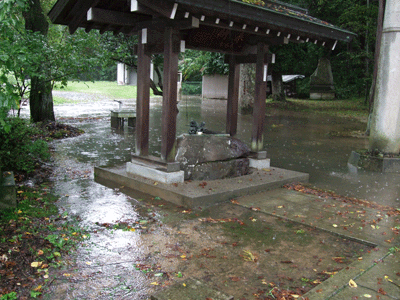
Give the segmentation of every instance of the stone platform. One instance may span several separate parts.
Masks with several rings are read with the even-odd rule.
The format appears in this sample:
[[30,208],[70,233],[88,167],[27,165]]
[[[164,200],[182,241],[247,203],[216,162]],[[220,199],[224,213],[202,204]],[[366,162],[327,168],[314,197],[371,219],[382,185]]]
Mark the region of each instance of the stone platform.
[[96,182],[112,188],[124,186],[124,187],[162,198],[172,203],[190,208],[204,208],[242,196],[254,194],[267,190],[280,187],[285,184],[293,182],[308,182],[309,178],[309,174],[272,167],[271,168],[262,170],[252,169],[251,174],[239,177],[225,179],[202,181],[187,181],[180,183],[173,183],[169,184],[156,181],[132,174],[126,172],[126,165],[112,167],[95,167],[94,173]]
[[358,151],[352,151],[348,163],[352,165],[369,171],[387,173],[400,173],[400,158],[394,158],[374,156],[369,155],[357,152]]

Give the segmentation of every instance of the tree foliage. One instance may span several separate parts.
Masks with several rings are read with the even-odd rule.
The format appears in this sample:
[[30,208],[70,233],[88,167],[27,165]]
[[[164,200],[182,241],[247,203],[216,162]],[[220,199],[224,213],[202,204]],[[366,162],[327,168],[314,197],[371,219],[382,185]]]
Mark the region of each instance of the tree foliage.
[[229,65],[224,62],[225,56],[224,54],[215,52],[210,52],[194,50],[186,50],[182,58],[180,66],[183,75],[185,80],[190,81],[200,81],[202,75],[213,75],[211,74],[227,75],[229,72]]
[[[39,25],[34,16],[30,16],[27,3],[34,3],[27,0],[8,0],[0,2],[0,87],[0,102],[4,112],[13,107],[17,109],[22,98],[27,98],[36,89],[31,86],[37,82],[51,90],[55,83],[66,84],[68,80],[78,79],[83,74],[93,74],[92,70],[103,64],[106,58],[100,46],[100,34],[95,31],[89,33],[79,30],[73,35],[69,34],[67,28],[63,26],[51,25],[44,14],[42,15],[46,24]],[[51,6],[48,1],[43,1],[48,10]]]

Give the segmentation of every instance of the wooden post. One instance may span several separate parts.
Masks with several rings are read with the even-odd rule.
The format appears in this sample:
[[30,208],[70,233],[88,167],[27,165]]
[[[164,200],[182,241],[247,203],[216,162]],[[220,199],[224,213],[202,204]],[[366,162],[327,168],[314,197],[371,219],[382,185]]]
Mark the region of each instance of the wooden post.
[[252,135],[251,150],[255,152],[261,151],[263,148],[263,137],[264,125],[266,102],[266,84],[267,80],[266,67],[264,59],[264,56],[267,50],[267,46],[262,43],[258,43],[257,48],[256,72],[255,85],[255,92],[253,114],[253,122]]
[[230,136],[235,136],[237,132],[238,99],[239,89],[239,85],[240,65],[236,63],[234,55],[230,55],[229,60],[229,70],[228,93],[227,112],[226,129],[226,133],[230,134]]
[[147,29],[143,29],[139,31],[138,40],[138,49],[137,53],[138,57],[137,72],[137,95],[136,118],[136,155],[143,156],[148,156],[149,140],[149,111],[150,89],[150,69],[151,59],[150,55],[145,52],[145,45],[147,41]]
[[164,69],[163,100],[162,123],[161,157],[164,161],[171,162],[175,161],[176,130],[177,104],[177,90],[178,68],[178,56],[180,48],[180,40],[177,33],[171,28],[166,28],[164,36]]

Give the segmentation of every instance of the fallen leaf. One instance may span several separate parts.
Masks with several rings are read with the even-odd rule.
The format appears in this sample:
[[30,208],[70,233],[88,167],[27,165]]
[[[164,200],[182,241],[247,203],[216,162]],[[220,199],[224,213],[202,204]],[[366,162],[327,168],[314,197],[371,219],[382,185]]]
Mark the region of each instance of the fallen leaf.
[[42,287],[40,284],[39,286],[38,286],[33,290],[36,291],[40,291]]
[[331,225],[336,228],[337,227],[339,226],[336,224]]
[[31,268],[32,267],[36,268],[42,265],[42,262],[32,262],[31,264]]
[[240,278],[238,277],[230,277],[230,279],[235,282],[241,281],[240,280]]
[[38,256],[39,254],[39,256],[44,254],[45,253],[41,250],[39,250],[37,254]]
[[64,273],[63,276],[66,277],[70,277],[72,275],[68,273]]
[[281,263],[290,264],[294,263],[292,262],[294,261],[288,260],[286,261],[281,261]]
[[357,288],[357,286],[356,282],[352,279],[350,279],[349,284],[349,286],[353,288]]
[[372,298],[372,296],[368,294],[364,294],[363,297],[368,298]]
[[378,293],[383,294],[381,295],[385,295],[388,293],[381,288],[379,288]]
[[243,257],[245,261],[249,261],[256,262],[257,260],[256,256],[248,250],[243,250],[244,254],[243,253]]
[[159,283],[157,282],[152,282],[151,285],[159,285]]

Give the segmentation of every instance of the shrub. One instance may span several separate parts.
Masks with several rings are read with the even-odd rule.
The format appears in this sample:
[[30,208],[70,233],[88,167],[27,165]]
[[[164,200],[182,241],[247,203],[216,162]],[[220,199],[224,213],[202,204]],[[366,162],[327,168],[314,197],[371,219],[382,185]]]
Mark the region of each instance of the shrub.
[[9,118],[5,120],[9,126],[10,130],[5,130],[1,126],[0,131],[0,141],[2,141],[0,145],[0,164],[2,167],[3,171],[8,170],[30,173],[34,171],[36,166],[42,161],[47,161],[50,157],[49,149],[47,142],[40,140],[33,141],[33,137],[37,136],[41,131],[37,128],[32,126],[25,120],[17,118]]
[[202,83],[200,82],[182,82],[182,94],[185,95],[201,95],[202,93]]

